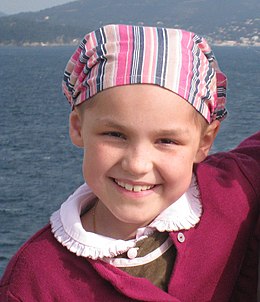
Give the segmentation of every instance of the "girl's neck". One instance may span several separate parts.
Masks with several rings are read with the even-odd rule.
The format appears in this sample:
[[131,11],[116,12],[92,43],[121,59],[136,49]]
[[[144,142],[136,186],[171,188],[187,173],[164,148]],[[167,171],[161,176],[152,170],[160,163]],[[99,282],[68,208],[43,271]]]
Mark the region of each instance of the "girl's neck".
[[129,240],[135,238],[137,229],[143,226],[138,225],[125,223],[117,219],[102,203],[97,201],[96,203],[89,211],[82,215],[81,219],[83,227],[86,231],[91,232],[111,238],[125,240]]

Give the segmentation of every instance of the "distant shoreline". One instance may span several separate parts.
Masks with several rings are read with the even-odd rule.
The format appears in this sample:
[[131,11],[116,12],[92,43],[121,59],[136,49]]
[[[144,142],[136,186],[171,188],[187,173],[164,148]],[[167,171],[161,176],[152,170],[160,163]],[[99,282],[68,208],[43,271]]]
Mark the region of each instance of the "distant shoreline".
[[[75,39],[73,42],[69,43],[59,43],[43,42],[39,42],[11,43],[0,43],[0,47],[51,47],[70,46],[76,46],[80,43],[80,39]],[[209,44],[213,46],[217,46],[234,47],[260,47],[260,42],[250,43],[242,43],[235,41],[210,41],[209,39]]]

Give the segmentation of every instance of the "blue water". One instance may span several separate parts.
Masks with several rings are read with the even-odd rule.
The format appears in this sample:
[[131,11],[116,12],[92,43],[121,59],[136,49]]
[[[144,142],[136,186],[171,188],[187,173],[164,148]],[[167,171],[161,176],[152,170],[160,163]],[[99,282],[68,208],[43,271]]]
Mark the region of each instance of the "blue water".
[[[0,113],[0,214],[1,227],[0,232],[0,276],[10,258],[26,239],[47,223],[50,215],[82,181],[81,170],[82,151],[71,145],[68,135],[68,123],[69,107],[61,92],[61,80],[64,67],[74,47],[38,47],[32,48],[2,47],[0,51],[0,102],[1,106]],[[260,48],[216,47],[214,49],[222,69],[229,77],[228,104],[230,115],[223,125],[219,135],[213,147],[213,151],[227,150],[234,147],[244,138],[259,129],[260,122],[259,89],[260,85],[259,68]]]

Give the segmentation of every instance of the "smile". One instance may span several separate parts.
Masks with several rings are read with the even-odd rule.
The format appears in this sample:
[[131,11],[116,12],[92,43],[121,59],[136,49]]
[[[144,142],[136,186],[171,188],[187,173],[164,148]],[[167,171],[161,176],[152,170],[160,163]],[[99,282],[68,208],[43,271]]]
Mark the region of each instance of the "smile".
[[115,183],[121,187],[127,190],[127,191],[138,192],[149,190],[153,188],[155,186],[153,185],[134,185],[130,184],[114,179]]

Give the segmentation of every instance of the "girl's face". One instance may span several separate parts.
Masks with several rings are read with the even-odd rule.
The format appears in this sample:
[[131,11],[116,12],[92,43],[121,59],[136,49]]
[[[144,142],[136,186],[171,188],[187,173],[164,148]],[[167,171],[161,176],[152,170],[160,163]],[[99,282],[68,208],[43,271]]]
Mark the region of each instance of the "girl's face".
[[203,139],[202,131],[199,125],[196,111],[187,101],[167,90],[154,85],[130,85],[108,89],[98,94],[84,104],[84,113],[73,112],[71,118],[71,134],[72,140],[75,144],[84,148],[83,171],[84,179],[100,201],[98,206],[100,225],[107,226],[106,235],[120,237],[120,234],[109,233],[108,229],[113,230],[124,229],[128,233],[148,224],[161,212],[180,197],[189,188],[194,163],[204,160],[210,146],[208,139]]

